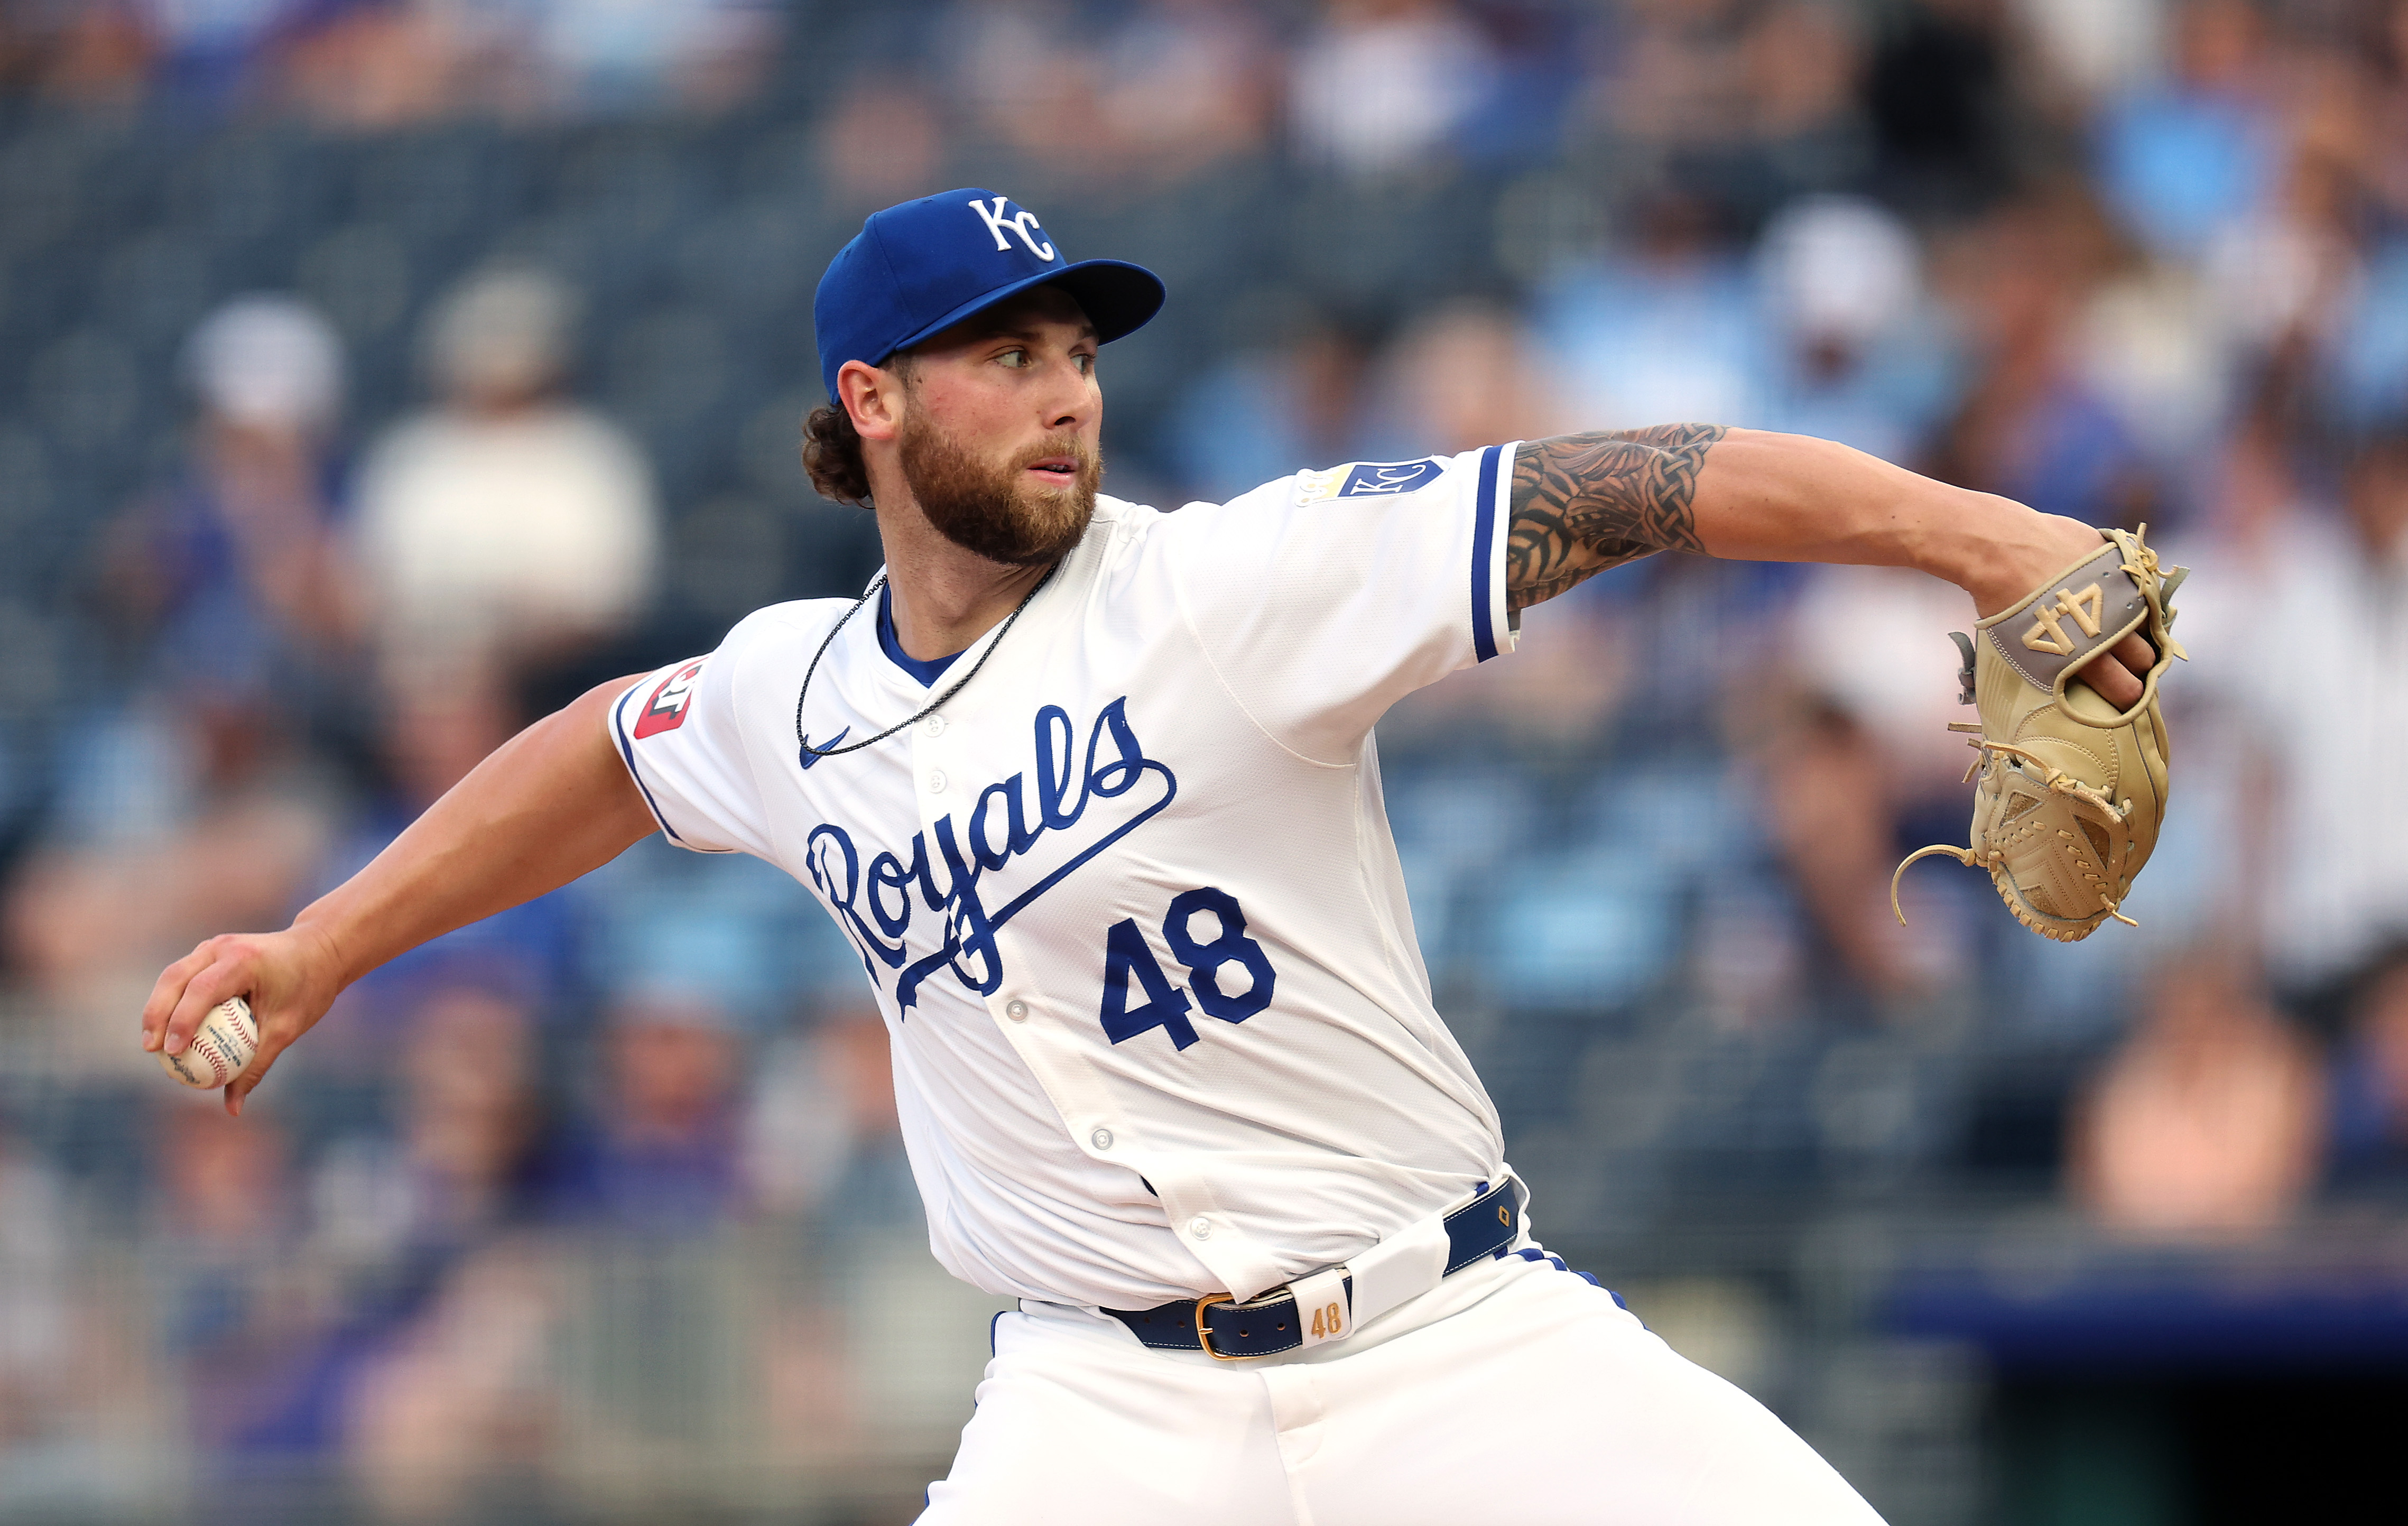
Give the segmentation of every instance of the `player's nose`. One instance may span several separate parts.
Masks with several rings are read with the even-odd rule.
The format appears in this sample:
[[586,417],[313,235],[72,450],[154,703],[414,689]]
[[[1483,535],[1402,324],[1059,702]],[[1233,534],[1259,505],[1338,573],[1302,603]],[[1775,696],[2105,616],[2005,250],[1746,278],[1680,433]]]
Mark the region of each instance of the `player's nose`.
[[1082,370],[1076,360],[1067,356],[1047,367],[1046,382],[1039,394],[1039,402],[1042,423],[1048,430],[1076,429],[1096,420],[1100,411],[1100,396],[1091,373]]

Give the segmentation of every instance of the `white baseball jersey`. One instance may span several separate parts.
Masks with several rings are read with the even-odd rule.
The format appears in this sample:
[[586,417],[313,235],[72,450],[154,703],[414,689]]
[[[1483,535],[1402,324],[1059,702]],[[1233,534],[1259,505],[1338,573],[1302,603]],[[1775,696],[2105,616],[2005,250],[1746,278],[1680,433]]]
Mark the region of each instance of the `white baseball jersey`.
[[[960,1278],[995,1294],[1126,1310],[1225,1288],[1241,1299],[1337,1262],[1464,1199],[1504,1165],[1498,1113],[1433,1005],[1382,799],[1371,726],[1403,694],[1511,646],[1503,564],[1512,447],[1449,458],[1306,471],[1232,500],[1168,512],[1101,497],[1090,529],[969,684],[927,719],[859,753],[805,757],[796,730],[820,748],[874,735],[919,711],[967,666],[924,685],[881,643],[874,601],[837,632],[796,713],[805,670],[850,601],[796,601],[748,616],[710,656],[660,670],[628,690],[609,715],[616,743],[671,841],[702,852],[749,852],[781,866],[816,894],[855,947],[889,1025],[900,1118],[938,1259]],[[993,631],[956,661],[977,663]]]

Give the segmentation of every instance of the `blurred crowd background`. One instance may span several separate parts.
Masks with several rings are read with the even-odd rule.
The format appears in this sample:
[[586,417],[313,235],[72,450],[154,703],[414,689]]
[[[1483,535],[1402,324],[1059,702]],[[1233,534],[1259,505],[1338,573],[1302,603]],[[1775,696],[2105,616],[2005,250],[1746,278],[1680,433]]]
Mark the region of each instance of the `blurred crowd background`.
[[698,653],[760,603],[856,593],[880,561],[870,516],[817,500],[797,464],[798,419],[819,401],[809,301],[824,263],[874,208],[960,183],[1006,191],[1074,253],[1143,260],[1171,286],[1161,320],[1104,355],[1111,492],[1168,507],[1341,460],[1406,458],[1566,429],[1700,419],[1818,434],[2050,511],[2133,526],[2186,563],[2173,813],[2124,926],[2061,946],[2019,929],[1978,874],[1922,865],[1888,915],[1896,858],[1966,829],[1952,648],[1962,596],[1910,575],[1652,559],[1530,613],[1519,655],[1416,696],[1381,727],[1392,812],[1439,1000],[1500,1103],[1541,1230],[1675,1343],[1798,1423],[1897,1524],[2314,1519],[2387,1481],[2380,1423],[2408,1393],[2408,6],[2389,0],[15,0],[0,8],[0,1520],[908,1520],[967,1414],[992,1306],[935,1270],[895,1131],[883,1031],[824,914],[775,870],[643,844],[587,882],[435,943],[352,989],[235,1126],[136,1051],[136,1014],[158,967],[212,931],[280,926],[522,724],[602,679]]

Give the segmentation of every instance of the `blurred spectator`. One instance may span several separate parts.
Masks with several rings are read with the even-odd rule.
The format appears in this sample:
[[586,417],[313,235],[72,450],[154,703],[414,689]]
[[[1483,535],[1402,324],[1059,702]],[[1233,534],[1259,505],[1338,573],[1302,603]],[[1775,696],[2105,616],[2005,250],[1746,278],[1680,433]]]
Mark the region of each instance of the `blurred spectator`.
[[464,984],[431,990],[380,1056],[398,1074],[397,1138],[348,1131],[323,1155],[309,1185],[315,1229],[304,1260],[338,1295],[318,1301],[328,1326],[313,1350],[294,1363],[284,1404],[255,1433],[313,1461],[346,1446],[364,1487],[392,1519],[420,1519],[422,1505],[451,1507],[470,1480],[516,1455],[541,1428],[539,1369],[547,1298],[527,1291],[530,1271],[510,1231],[530,1211],[529,1171],[543,1119],[532,1088],[532,1024],[524,1005],[505,995]]
[[2184,639],[2216,658],[2200,675],[2240,706],[2272,771],[2277,807],[2267,814],[2258,882],[2267,958],[2286,992],[2302,997],[2345,981],[2408,929],[2408,799],[2397,786],[2401,760],[2408,750],[2408,433],[2390,433],[2362,443],[2344,477],[2340,524],[2302,512],[2263,548],[2245,577],[2229,570],[2185,593]]
[[650,477],[638,448],[618,429],[561,396],[575,319],[575,298],[557,280],[535,272],[504,270],[475,276],[447,295],[429,318],[424,349],[441,401],[434,410],[399,425],[379,443],[362,470],[357,550],[376,597],[375,618],[387,670],[459,677],[507,673],[533,662],[565,657],[617,631],[643,609],[656,579],[660,532]]
[[1767,820],[1803,904],[1815,920],[1846,977],[1876,1001],[1889,1002],[1915,993],[1924,982],[1913,960],[1915,942],[1928,943],[1929,929],[1912,937],[1890,912],[1888,890],[1896,857],[1895,801],[1886,758],[1852,714],[1829,700],[1808,698],[1785,725],[1770,732],[1759,761]]
[[[1266,137],[1283,67],[1255,7],[1240,0],[1137,0],[1091,17],[1063,0],[956,0],[940,18],[939,51],[948,66],[948,101],[967,118],[963,145],[975,159],[998,147],[1020,161],[996,166],[991,179],[1036,166],[1093,197],[1104,181],[1128,180],[1149,186],[1182,180],[1205,166],[1254,150]],[[924,107],[917,122],[891,115],[889,131],[910,144],[938,118]],[[872,154],[888,151],[864,138],[859,145]]]
[[1202,372],[1182,396],[1169,428],[1173,455],[1185,490],[1204,501],[1219,502],[1299,469],[1350,459],[1377,459],[1383,453],[1367,437],[1363,410],[1368,360],[1365,344],[1325,317],[1295,302],[1256,297],[1248,315],[1261,339]]
[[[272,1256],[299,1226],[286,1186],[288,1143],[280,1126],[270,1117],[249,1123],[224,1116],[214,1095],[170,1092],[154,1095],[154,1200],[147,1205],[161,1231],[203,1263]],[[198,1317],[217,1329],[217,1313],[203,1311]]]
[[114,526],[104,593],[117,635],[144,646],[137,658],[146,679],[207,703],[267,704],[303,713],[344,681],[343,665],[359,623],[358,597],[336,532],[340,498],[333,434],[342,405],[343,357],[332,326],[313,310],[286,296],[250,295],[220,308],[195,330],[186,347],[183,366],[201,407],[192,431],[190,458],[179,481]]
[[1417,172],[1449,150],[1455,133],[1484,106],[1498,79],[1498,60],[1484,35],[1449,0],[1326,0],[1320,24],[1298,43],[1290,66],[1289,107],[1296,152],[1303,162],[1357,178]]
[[883,1019],[874,1006],[854,1002],[833,1011],[805,1040],[778,1046],[764,1066],[745,1126],[749,1180],[757,1204],[771,1213],[807,1216],[820,1228],[840,1232],[886,1227],[910,1216],[916,1201],[898,1122],[889,1041]]
[[1917,822],[1910,837],[1946,826],[1945,836],[1962,829],[1970,798],[1961,778],[1971,756],[1962,737],[1947,732],[1948,724],[1964,718],[1955,677],[1959,660],[1944,631],[1970,628],[1973,610],[1963,592],[1922,574],[1897,569],[1816,568],[1808,572],[1790,619],[1788,658],[1803,686],[1834,701],[1880,754],[1877,770],[1868,783],[1888,809]]
[[2408,4],[2381,0],[2361,11],[2365,31],[2337,38],[2302,68],[2290,129],[2295,150],[2285,210],[2309,249],[2327,257],[2310,268],[2326,279],[2319,295],[2332,410],[2344,430],[2366,431],[2408,419]]
[[1834,439],[1901,465],[1918,460],[1932,426],[1953,399],[1956,377],[1943,342],[1944,325],[1923,289],[1921,251],[1911,230],[1891,212],[1861,197],[1813,196],[1791,202],[1767,227],[1756,249],[1757,274],[1767,318],[1784,342],[1765,426]]
[[145,1258],[181,1375],[195,1443],[214,1455],[268,1445],[294,1385],[324,1332],[326,1305],[309,1297],[308,1269],[294,1256],[301,1225],[290,1187],[291,1143],[273,1115],[259,1109],[238,1121],[224,1116],[215,1095],[165,1097],[158,1103],[154,1212],[158,1228]]
[[568,1220],[636,1231],[695,1231],[721,1223],[740,1207],[741,1159],[736,1106],[738,1041],[722,1010],[692,998],[646,995],[624,999],[612,1009],[603,1044],[603,1092],[592,1116],[568,1130],[548,1170],[551,1213]]
[[1964,324],[1976,368],[1956,417],[1948,424],[1928,468],[1946,481],[2012,497],[2045,511],[2129,528],[2144,520],[2161,520],[2157,482],[2132,433],[2078,367],[2077,323],[2122,253],[2096,207],[2077,184],[2002,205],[1950,239],[1941,283]]
[[136,0],[136,8],[141,15],[155,49],[153,89],[171,99],[197,106],[220,107],[232,104],[254,79],[260,61],[271,48],[282,25],[309,7],[308,0]]
[[432,987],[380,1050],[383,1061],[399,1069],[397,1139],[356,1133],[327,1156],[311,1188],[318,1232],[324,1248],[347,1264],[374,1264],[431,1251],[444,1253],[481,1242],[529,1212],[530,1164],[541,1142],[542,1114],[534,1091],[533,1019],[523,1001],[511,994],[472,985],[445,985]]
[[861,214],[933,192],[945,148],[939,103],[925,85],[912,75],[879,71],[850,81],[817,127],[817,168],[836,214]]
[[798,894],[794,879],[759,859],[704,858],[655,839],[639,844],[577,885],[574,898],[581,929],[580,972],[584,986],[598,990],[672,989],[704,998],[747,1030],[772,1030],[812,997],[853,998],[859,974],[858,955],[814,898]]
[[1065,0],[956,0],[939,18],[934,39],[948,66],[949,95],[967,120],[966,146],[1003,148],[1023,160],[1068,175],[1100,170],[1111,163],[1110,143],[1101,128],[1096,91],[1098,61],[1092,37]]
[[1615,137],[1659,150],[1727,142],[1744,132],[1749,112],[1748,84],[1742,43],[1746,36],[1744,7],[1731,0],[1656,0],[1622,8],[1621,26],[1586,110]]
[[774,0],[539,0],[535,7],[534,53],[554,100],[587,112],[678,104],[722,108],[750,94],[774,55],[780,8]]
[[0,81],[11,87],[29,86],[40,93],[76,105],[122,108],[137,101],[147,89],[158,44],[137,0],[33,0],[0,9]]
[[855,1123],[828,1046],[813,1039],[787,1036],[769,1042],[750,1070],[752,1079],[742,1125],[744,1173],[751,1200],[764,1214],[796,1220],[818,1209],[852,1159]]
[[2330,1181],[2342,1188],[2381,1188],[2394,1195],[2408,1186],[2408,953],[2394,952],[2363,982],[2349,1020],[2349,1029],[2333,1063]]
[[2199,255],[2214,236],[2261,208],[2274,183],[2276,132],[2263,97],[2267,59],[2264,16],[2254,0],[2181,0],[2173,8],[2172,71],[2163,89],[2135,95],[2109,109],[2100,128],[2100,182],[2103,194],[2133,231],[2160,253],[2185,258]]
[[1127,168],[1156,181],[1174,181],[1207,165],[1251,152],[1265,140],[1282,68],[1259,18],[1243,0],[1142,0],[1110,36],[1098,60],[1098,122]]
[[70,1010],[122,1001],[130,986],[147,986],[160,965],[213,931],[279,925],[290,915],[311,865],[321,858],[330,831],[325,802],[306,774],[248,766],[230,775],[213,768],[208,734],[189,716],[137,714],[91,739],[95,754],[124,746],[165,749],[167,772],[190,769],[200,787],[178,802],[163,823],[135,817],[125,837],[56,841],[31,853],[7,886],[3,915],[11,963],[33,987]]
[[447,684],[426,682],[396,685],[388,697],[383,715],[383,759],[394,795],[383,813],[391,818],[378,825],[394,835],[507,740],[513,721],[493,688],[473,684]]
[[1786,0],[1767,8],[1750,27],[1744,42],[1754,176],[1763,182],[1762,201],[1769,207],[1799,193],[1843,191],[1862,185],[1873,166],[1870,130],[1856,100],[1866,62],[1860,30],[1864,24],[1849,7],[1826,0]]
[[[2360,294],[2370,225],[2354,161],[2362,154],[2354,111],[2330,113],[2344,119],[2316,126],[2313,105],[2292,127],[2286,153],[2276,155],[2270,145],[2260,170],[2266,183],[2252,187],[2248,201],[2214,216],[2193,252],[2209,292],[2205,321],[2245,350],[2251,360],[2281,362],[2289,348],[2325,349],[2352,342],[2345,310]],[[2346,79],[2329,81],[2344,100],[2351,94]]]
[[2098,1220],[2114,1231],[2147,1238],[2214,1240],[2262,1235],[2295,1212],[2315,1178],[2325,1123],[2325,1087],[2309,1046],[2256,993],[2244,972],[2229,959],[2198,953],[2160,965],[2149,982],[2150,1004],[2130,1037],[2087,1088],[2075,1116],[2071,1153],[2073,1190]]
[[1614,43],[1585,113],[1602,133],[1609,162],[1656,165],[1688,191],[1713,198],[1719,211],[1750,227],[1771,208],[1798,194],[1852,189],[1867,179],[1873,159],[1870,130],[1857,98],[1866,59],[1859,21],[1850,7],[1812,0],[1747,5],[1728,0],[1656,0],[1625,7],[1612,35]]
[[1536,438],[1555,432],[1544,415],[1546,392],[1522,327],[1513,315],[1488,303],[1463,301],[1445,305],[1421,316],[1393,341],[1379,362],[1371,387],[1375,437],[1401,454],[1453,454],[1496,443]]
[[2166,7],[2162,0],[2122,0],[2103,4],[2097,0],[2014,0],[2014,18],[2028,34],[2047,78],[2034,83],[2043,93],[2058,83],[2071,92],[2070,106],[2079,113],[2098,101],[2131,90],[2155,79],[2163,50]]
[[2317,364],[2314,395],[2300,399],[2292,425],[2314,447],[2318,425],[2346,435],[2379,429],[2408,418],[2408,238],[2369,205],[2349,164],[2337,155],[2301,152],[2286,182],[2279,218],[2267,219],[2255,238],[2234,238],[2228,288],[2261,268],[2272,292],[2243,310],[2267,314],[2260,324],[2276,364],[2293,358],[2286,349]]
[[351,129],[391,129],[452,114],[489,98],[487,104],[508,108],[509,94],[532,94],[522,70],[509,66],[509,7],[460,6],[431,0],[319,0],[284,30],[271,65],[273,93],[301,113],[320,122]]
[[1772,376],[1769,339],[1749,276],[1726,240],[1722,211],[1688,187],[1665,183],[1651,190],[1633,207],[1633,230],[1625,249],[1563,273],[1539,301],[1536,324],[1553,371],[1562,379],[1565,413],[1584,428],[1630,428],[1680,420],[1711,420],[1742,425],[1759,424],[1767,415]]
[[424,1313],[382,1346],[343,1399],[342,1418],[349,1421],[344,1446],[353,1480],[380,1520],[407,1523],[457,1521],[477,1490],[498,1475],[530,1471],[543,1461],[557,1427],[558,1400],[550,1359],[564,1292],[557,1265],[533,1242],[504,1240],[462,1260]]

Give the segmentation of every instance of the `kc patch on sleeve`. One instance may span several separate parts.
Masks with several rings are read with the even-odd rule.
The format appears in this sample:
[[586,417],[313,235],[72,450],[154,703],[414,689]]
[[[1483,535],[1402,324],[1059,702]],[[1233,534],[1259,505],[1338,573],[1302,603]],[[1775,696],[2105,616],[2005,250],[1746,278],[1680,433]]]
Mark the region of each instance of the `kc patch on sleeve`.
[[1298,503],[1308,504],[1334,498],[1396,496],[1411,493],[1436,481],[1445,470],[1445,463],[1434,457],[1398,463],[1354,463],[1320,471],[1309,470],[1298,474]]

